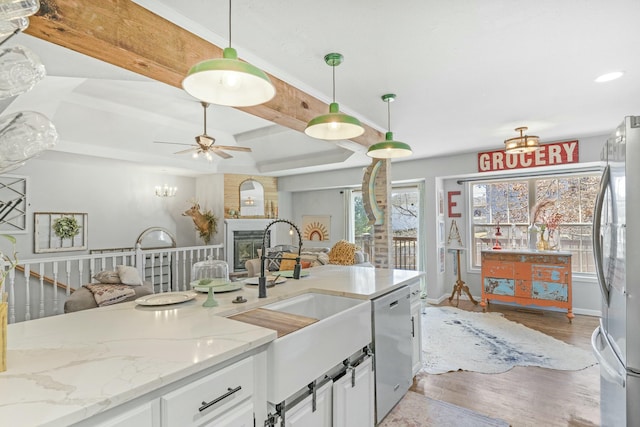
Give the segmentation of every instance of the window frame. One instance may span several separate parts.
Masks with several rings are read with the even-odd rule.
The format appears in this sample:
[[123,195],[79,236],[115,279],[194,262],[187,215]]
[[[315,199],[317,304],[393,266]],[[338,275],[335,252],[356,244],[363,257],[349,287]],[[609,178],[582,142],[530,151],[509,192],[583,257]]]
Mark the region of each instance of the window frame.
[[[497,225],[492,223],[476,224],[474,220],[474,201],[473,186],[482,183],[487,184],[523,182],[527,182],[528,208],[527,218],[530,222],[531,208],[536,204],[536,181],[541,180],[568,179],[590,176],[600,178],[601,169],[597,167],[591,167],[582,169],[559,171],[552,173],[526,174],[518,175],[514,174],[496,175],[489,177],[479,177],[466,179],[457,183],[465,183],[465,189],[467,201],[467,213],[468,217],[466,231],[466,238],[470,245],[467,255],[468,271],[473,272],[481,271],[480,258],[480,251],[487,249],[483,247],[477,248],[475,233],[476,227],[493,227]],[[588,263],[584,260],[593,258],[592,249],[584,249],[580,240],[580,249],[559,249],[564,252],[571,252],[574,256],[576,251],[581,255],[579,262],[573,262],[573,276],[583,276],[589,278],[595,278],[595,271],[577,271],[575,267],[583,268],[583,264],[589,269]],[[592,222],[581,222],[577,223],[564,223],[562,227],[585,227],[592,228]],[[528,227],[529,224],[517,223],[519,228]],[[506,227],[510,227],[510,222],[502,228],[503,234]]]

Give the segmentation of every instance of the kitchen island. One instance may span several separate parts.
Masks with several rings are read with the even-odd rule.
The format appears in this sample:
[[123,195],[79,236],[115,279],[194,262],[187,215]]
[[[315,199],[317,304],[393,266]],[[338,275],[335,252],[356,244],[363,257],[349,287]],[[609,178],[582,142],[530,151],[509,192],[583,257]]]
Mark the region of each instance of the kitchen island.
[[[287,282],[268,289],[266,298],[259,299],[257,286],[245,285],[241,290],[215,295],[220,306],[209,308],[202,307],[206,294],[184,303],[164,306],[139,306],[132,302],[9,325],[7,371],[0,374],[0,424],[15,426],[63,426],[79,423],[90,425],[120,425],[111,421],[118,417],[129,416],[149,420],[148,425],[167,425],[167,408],[159,409],[159,400],[166,402],[179,401],[181,390],[198,384],[205,376],[248,371],[253,376],[249,385],[243,388],[238,398],[249,401],[258,421],[266,416],[266,362],[265,349],[276,337],[276,332],[270,329],[232,320],[225,317],[298,295],[311,292],[369,300],[416,281],[424,274],[420,272],[331,265],[311,269],[308,277]],[[240,304],[231,302],[240,294],[248,301]]]

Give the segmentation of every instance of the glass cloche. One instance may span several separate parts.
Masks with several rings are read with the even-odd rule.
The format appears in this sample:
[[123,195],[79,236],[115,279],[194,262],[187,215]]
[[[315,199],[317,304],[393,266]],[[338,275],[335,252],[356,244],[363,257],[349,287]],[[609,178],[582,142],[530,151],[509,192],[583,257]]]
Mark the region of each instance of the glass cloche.
[[220,260],[215,260],[210,257],[205,261],[197,262],[192,266],[191,275],[191,282],[192,286],[205,286],[209,285],[216,286],[222,286],[227,284],[230,282],[229,277],[229,268],[227,262]]

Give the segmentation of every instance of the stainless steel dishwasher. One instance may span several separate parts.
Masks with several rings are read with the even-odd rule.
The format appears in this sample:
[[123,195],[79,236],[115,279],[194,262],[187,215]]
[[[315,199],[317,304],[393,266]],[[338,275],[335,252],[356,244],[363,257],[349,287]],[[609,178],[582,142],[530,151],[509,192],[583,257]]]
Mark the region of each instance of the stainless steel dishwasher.
[[380,423],[387,414],[404,395],[408,390],[412,381],[412,341],[410,295],[408,285],[372,300],[373,345],[374,349],[376,396],[376,422]]

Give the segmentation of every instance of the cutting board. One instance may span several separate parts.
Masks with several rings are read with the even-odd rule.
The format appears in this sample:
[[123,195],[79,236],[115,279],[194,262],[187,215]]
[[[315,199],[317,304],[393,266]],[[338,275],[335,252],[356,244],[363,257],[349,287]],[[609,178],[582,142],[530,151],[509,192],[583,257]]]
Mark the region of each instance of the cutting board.
[[276,330],[279,338],[318,321],[318,319],[309,317],[292,314],[261,308],[258,308],[252,310],[228,317],[230,319],[236,320],[255,325],[271,329]]

